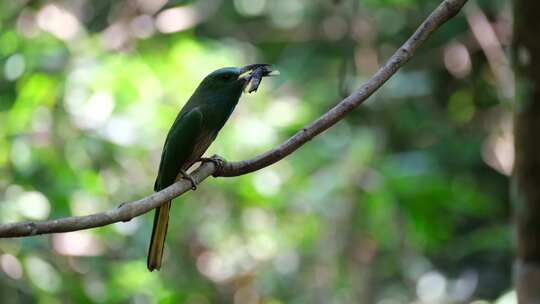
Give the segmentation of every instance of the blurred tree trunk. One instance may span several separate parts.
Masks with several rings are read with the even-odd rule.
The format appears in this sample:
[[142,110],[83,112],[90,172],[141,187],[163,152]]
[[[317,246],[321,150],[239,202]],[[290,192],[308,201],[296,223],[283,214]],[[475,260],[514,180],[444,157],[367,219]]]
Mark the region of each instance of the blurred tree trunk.
[[514,15],[514,49],[517,78],[517,93],[515,109],[515,142],[516,154],[514,174],[512,189],[512,197],[517,231],[517,256],[515,272],[516,287],[519,303],[540,303],[540,0],[516,0]]

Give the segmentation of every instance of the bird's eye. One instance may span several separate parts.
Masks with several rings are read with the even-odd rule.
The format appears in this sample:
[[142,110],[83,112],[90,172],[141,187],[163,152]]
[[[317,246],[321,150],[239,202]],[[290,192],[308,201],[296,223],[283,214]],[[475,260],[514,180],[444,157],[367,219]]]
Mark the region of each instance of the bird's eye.
[[233,78],[233,74],[223,74],[221,77],[222,80],[227,81],[232,79]]

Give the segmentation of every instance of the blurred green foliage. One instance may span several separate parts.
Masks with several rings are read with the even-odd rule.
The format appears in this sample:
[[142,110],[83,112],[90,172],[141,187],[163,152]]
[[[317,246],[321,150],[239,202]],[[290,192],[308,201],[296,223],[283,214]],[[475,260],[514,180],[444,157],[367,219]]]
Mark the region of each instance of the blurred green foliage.
[[[504,50],[508,43],[510,1],[478,1],[479,10],[457,16],[433,36],[412,61],[367,102],[341,122],[278,164],[239,178],[210,180],[175,202],[172,212],[163,271],[147,273],[145,262],[153,215],[93,230],[28,238],[0,240],[0,303],[409,303],[467,303],[476,299],[495,300],[510,289],[510,237],[508,224],[507,181],[512,159],[510,112],[487,56],[476,41],[465,15],[486,14]],[[87,214],[103,211],[151,193],[164,138],[177,113],[204,75],[220,67],[270,61],[282,71],[279,78],[265,79],[258,93],[243,97],[237,110],[207,154],[217,153],[231,160],[243,160],[273,147],[331,107],[370,76],[414,30],[440,1],[430,0],[222,0],[25,1],[0,1],[0,219],[1,223]]]

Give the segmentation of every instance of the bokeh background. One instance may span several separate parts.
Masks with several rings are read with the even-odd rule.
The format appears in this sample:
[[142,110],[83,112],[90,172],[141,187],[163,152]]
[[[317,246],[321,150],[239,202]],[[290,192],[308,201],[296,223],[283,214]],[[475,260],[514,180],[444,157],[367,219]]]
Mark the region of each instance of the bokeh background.
[[[145,263],[153,213],[126,222],[86,231],[0,241],[0,303],[268,303],[514,303],[511,287],[512,240],[509,219],[508,178],[513,162],[511,103],[514,87],[506,54],[512,33],[510,0],[470,1],[462,13],[443,27],[420,50],[416,57],[377,93],[344,120],[279,163],[249,175],[233,178],[211,179],[173,204],[163,271],[148,273]],[[0,223],[97,213],[151,193],[164,138],[177,113],[202,78],[216,68],[260,62],[274,63],[282,76],[264,80],[259,91],[244,98],[210,150],[230,160],[248,159],[278,144],[351,92],[376,71],[440,2],[436,0],[211,0],[33,1],[0,1]]]

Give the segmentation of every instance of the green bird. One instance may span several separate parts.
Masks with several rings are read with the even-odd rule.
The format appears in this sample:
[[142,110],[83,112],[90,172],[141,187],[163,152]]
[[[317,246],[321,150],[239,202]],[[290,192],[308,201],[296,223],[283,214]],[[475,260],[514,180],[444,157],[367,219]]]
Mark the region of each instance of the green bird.
[[[214,140],[230,116],[238,102],[241,95],[244,90],[249,92],[256,91],[262,77],[271,75],[275,73],[268,64],[253,64],[240,68],[234,67],[222,68],[215,71],[206,76],[181,110],[168,133],[163,149],[157,178],[153,189],[157,192],[171,185],[179,178],[185,178],[191,181],[194,188],[197,186],[186,172],[193,164],[201,160],[202,156]],[[150,271],[159,270],[161,266],[165,240],[167,231],[171,200],[160,207],[156,208],[151,239],[148,253],[147,266]]]

